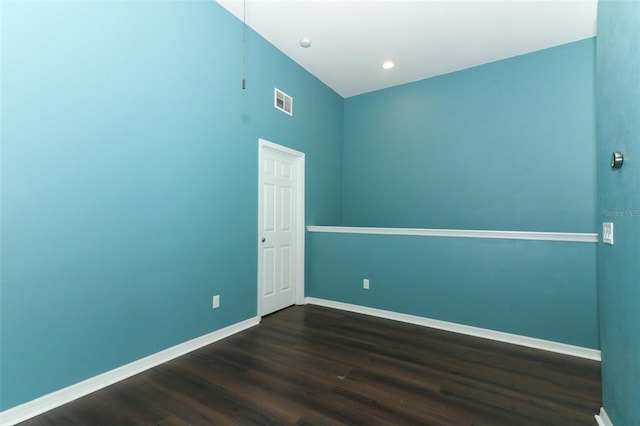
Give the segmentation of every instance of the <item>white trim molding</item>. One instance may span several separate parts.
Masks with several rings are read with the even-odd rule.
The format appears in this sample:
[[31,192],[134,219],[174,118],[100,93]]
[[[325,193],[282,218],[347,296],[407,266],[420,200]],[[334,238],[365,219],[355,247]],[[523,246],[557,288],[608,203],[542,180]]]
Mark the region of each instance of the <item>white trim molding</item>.
[[599,426],[613,426],[613,424],[609,418],[603,406],[602,408],[601,406],[600,413],[596,415],[595,416],[596,421]]
[[427,327],[447,331],[523,346],[597,361],[601,361],[601,354],[600,350],[575,346],[567,344],[540,339],[492,330],[433,319],[390,311],[322,299],[307,297],[305,303],[358,313]]
[[257,316],[193,339],[140,359],[112,370],[22,404],[4,411],[0,413],[0,424],[4,426],[12,426],[16,424],[77,399],[149,369],[247,329],[259,324],[259,318]]
[[336,233],[363,234],[380,235],[393,235],[439,237],[473,238],[496,239],[505,239],[566,242],[594,243],[598,242],[598,233],[573,233],[551,232],[521,231],[479,230],[443,229],[411,228],[393,228],[359,227],[321,226],[307,226],[307,232]]

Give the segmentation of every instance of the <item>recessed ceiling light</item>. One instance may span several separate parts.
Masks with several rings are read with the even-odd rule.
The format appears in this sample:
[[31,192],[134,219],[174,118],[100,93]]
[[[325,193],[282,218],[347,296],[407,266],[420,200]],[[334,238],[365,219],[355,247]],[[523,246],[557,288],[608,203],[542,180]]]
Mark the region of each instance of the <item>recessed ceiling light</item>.
[[300,43],[300,46],[304,48],[309,48],[311,45],[311,40],[307,38],[302,38],[299,43]]
[[389,60],[387,60],[382,64],[382,68],[386,70],[389,70],[395,67],[395,63]]

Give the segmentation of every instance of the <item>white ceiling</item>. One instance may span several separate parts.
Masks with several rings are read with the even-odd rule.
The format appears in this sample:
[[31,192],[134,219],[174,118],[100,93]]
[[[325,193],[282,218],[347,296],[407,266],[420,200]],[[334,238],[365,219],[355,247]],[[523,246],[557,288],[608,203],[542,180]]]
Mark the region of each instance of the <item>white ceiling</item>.
[[[503,0],[499,1],[477,0],[416,1],[396,0],[362,1],[354,0],[245,0],[216,0],[241,20],[245,9],[246,24],[343,97],[347,97],[451,72],[502,59],[595,36],[597,5],[596,0]],[[397,63],[394,69],[386,71],[380,67],[385,58]],[[312,46],[304,50],[298,41],[303,38],[311,38]]]

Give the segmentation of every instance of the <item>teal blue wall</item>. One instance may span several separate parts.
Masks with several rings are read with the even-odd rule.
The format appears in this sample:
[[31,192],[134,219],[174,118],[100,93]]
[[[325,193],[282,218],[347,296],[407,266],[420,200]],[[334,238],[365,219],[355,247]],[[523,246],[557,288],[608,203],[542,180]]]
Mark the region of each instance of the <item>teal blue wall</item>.
[[571,232],[593,232],[595,204],[595,117],[594,96],[595,40],[588,39],[581,41],[405,85],[345,99],[345,112],[343,224],[361,226],[525,230]]
[[[257,209],[257,149],[259,137],[306,152],[307,221],[312,224],[341,223],[343,99],[249,30],[247,54],[247,91],[241,91],[241,23],[213,1],[175,2],[1,2],[2,57],[1,246],[1,406],[3,410],[161,350],[256,315]],[[295,97],[293,118],[272,108],[274,86]],[[211,310],[211,296],[221,294],[221,309]]]
[[[308,264],[307,295],[314,297],[398,312],[590,348],[599,349],[598,334],[597,289],[595,278],[596,244],[585,243],[405,236],[373,235],[311,232],[307,234],[309,255],[314,260]],[[370,290],[362,289],[362,278],[370,279]]]
[[[353,226],[513,230],[571,232],[595,232],[595,39],[589,39],[426,80],[345,99],[343,224]],[[307,295],[598,349],[599,343],[595,244],[392,236],[373,236],[309,233]],[[372,290],[362,290],[362,278],[371,278]]]
[[[614,425],[640,425],[640,89],[640,2],[600,1],[598,4],[597,117],[598,222],[614,222],[614,246],[598,244],[598,265],[599,303],[601,315],[602,376],[604,407]],[[623,169],[613,171],[610,167],[610,159],[612,151],[623,151],[625,158]]]

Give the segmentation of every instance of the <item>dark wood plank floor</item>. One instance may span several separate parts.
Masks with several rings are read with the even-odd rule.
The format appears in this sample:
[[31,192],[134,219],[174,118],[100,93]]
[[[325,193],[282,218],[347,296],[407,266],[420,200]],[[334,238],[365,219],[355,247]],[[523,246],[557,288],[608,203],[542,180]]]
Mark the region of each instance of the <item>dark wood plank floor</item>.
[[596,362],[320,307],[292,307],[264,318],[260,325],[128,379],[27,421],[24,425],[201,425],[227,424],[286,425],[356,425],[595,425],[594,417],[601,405],[600,363]]

